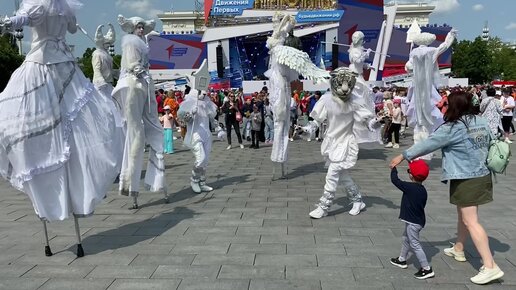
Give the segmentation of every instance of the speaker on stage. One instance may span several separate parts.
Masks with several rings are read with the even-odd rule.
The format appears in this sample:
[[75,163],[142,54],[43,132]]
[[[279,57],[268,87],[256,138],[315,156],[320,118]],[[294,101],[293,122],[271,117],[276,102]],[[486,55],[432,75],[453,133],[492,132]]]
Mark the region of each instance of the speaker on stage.
[[221,45],[219,44],[216,48],[216,54],[217,70],[217,74],[219,78],[223,78],[224,74],[223,54],[223,50]]
[[339,62],[338,63],[339,46],[336,44],[332,44],[332,69],[334,69],[338,68]]

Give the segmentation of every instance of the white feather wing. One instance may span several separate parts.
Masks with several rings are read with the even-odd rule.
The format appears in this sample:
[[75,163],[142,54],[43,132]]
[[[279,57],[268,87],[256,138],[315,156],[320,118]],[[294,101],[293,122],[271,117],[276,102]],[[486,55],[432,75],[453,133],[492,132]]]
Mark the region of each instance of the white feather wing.
[[299,50],[292,47],[280,45],[273,48],[273,54],[276,58],[279,63],[285,65],[301,74],[305,79],[312,80],[318,83],[330,78],[329,72],[316,66],[310,59],[309,55],[305,52]]

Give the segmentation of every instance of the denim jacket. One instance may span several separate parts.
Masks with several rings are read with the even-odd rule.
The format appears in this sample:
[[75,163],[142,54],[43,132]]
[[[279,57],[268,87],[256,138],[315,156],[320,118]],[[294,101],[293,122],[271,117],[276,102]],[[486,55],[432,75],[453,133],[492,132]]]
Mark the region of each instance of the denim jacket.
[[458,179],[466,179],[487,176],[490,172],[486,166],[486,162],[490,141],[494,138],[490,130],[486,119],[479,116],[465,116],[462,120],[455,123],[446,123],[442,125],[425,140],[415,144],[403,152],[404,158],[410,161],[418,157],[432,152],[438,149],[442,150],[442,172],[441,181],[445,183],[449,180]]

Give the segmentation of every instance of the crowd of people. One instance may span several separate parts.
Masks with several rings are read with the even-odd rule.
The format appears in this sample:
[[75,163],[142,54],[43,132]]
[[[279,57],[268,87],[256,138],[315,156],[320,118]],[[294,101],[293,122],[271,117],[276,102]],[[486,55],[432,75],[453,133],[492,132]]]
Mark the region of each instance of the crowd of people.
[[[236,136],[240,148],[245,148],[245,142],[251,142],[250,148],[259,148],[259,141],[271,145],[274,138],[273,111],[268,98],[268,89],[265,85],[261,91],[245,96],[242,89],[212,91],[208,93],[211,101],[218,106],[217,119],[221,128],[225,129],[228,150],[232,148],[232,133]],[[500,88],[485,86],[473,86],[466,88],[454,88],[444,87],[439,90],[442,100],[435,105],[444,115],[448,107],[447,97],[455,90],[464,90],[471,93],[477,113],[487,119],[494,135],[502,137],[505,142],[512,143],[511,137],[515,132],[513,120],[514,116],[516,93],[516,87]],[[382,139],[385,148],[400,148],[400,138],[404,138],[408,127],[407,114],[408,101],[407,97],[408,89],[404,87],[373,87],[371,97],[375,105],[375,110],[378,118],[382,124]],[[300,90],[293,90],[291,99],[289,140],[292,142],[299,137],[300,132],[296,129],[298,125],[303,125],[312,120],[309,116],[323,92],[319,91],[312,92]],[[184,137],[186,127],[177,121],[177,112],[186,92],[176,87],[174,90],[166,91],[160,89],[155,92],[161,121],[165,129],[175,128]],[[315,140],[322,141],[327,124],[323,124],[316,132]],[[172,138],[166,137],[165,144],[172,144]],[[302,140],[312,141],[309,135]],[[173,145],[166,145],[166,148],[173,148]],[[173,153],[172,149],[165,153]]]

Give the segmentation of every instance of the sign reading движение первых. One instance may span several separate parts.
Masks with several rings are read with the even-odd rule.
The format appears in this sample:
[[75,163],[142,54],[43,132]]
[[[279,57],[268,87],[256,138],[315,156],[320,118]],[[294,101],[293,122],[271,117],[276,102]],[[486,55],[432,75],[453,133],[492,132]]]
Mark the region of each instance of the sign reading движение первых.
[[249,9],[253,8],[254,4],[254,0],[215,0],[213,3],[211,15],[215,16],[228,15],[241,15],[245,9]]

